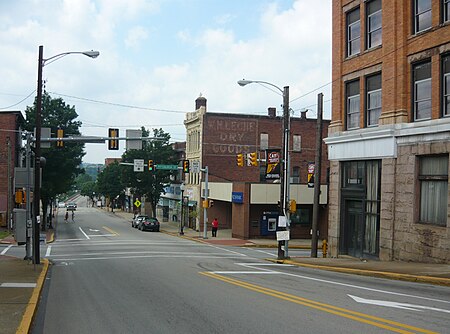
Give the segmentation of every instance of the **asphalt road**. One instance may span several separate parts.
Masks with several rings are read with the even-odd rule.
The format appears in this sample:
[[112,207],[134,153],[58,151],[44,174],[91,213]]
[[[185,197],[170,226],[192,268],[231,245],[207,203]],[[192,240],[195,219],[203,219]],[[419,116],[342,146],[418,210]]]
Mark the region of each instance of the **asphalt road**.
[[350,275],[271,263],[263,259],[276,254],[271,250],[208,245],[160,233],[139,231],[117,216],[94,209],[80,207],[76,212],[74,222],[59,223],[55,242],[42,248],[41,253],[52,261],[39,306],[32,333],[277,333],[383,333],[387,332],[408,333],[450,333],[450,288]]

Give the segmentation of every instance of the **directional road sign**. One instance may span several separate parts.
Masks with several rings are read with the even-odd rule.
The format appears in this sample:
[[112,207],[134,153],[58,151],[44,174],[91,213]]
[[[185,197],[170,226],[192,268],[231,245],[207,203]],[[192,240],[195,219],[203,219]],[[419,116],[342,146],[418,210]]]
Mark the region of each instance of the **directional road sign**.
[[158,164],[157,166],[156,164],[156,169],[159,170],[176,170],[178,169],[178,165],[164,165]]

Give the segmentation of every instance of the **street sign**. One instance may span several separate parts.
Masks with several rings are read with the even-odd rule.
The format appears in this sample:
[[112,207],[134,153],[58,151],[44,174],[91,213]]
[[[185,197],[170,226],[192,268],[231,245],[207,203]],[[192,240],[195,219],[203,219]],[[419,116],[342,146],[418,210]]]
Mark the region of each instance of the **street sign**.
[[163,165],[159,164],[157,165],[156,166],[156,170],[176,170],[178,169],[178,165]]
[[126,150],[136,149],[137,150],[141,150],[142,148],[142,139],[141,141],[142,134],[142,130],[128,129],[126,129]]
[[141,205],[141,201],[140,203],[139,199],[136,199],[135,203],[134,201],[134,204],[138,209]]
[[144,160],[142,159],[134,159],[134,172],[143,172],[144,170]]
[[290,240],[290,238],[289,231],[278,231],[276,232],[277,240],[278,241]]
[[196,161],[192,161],[192,168],[191,168],[193,173],[200,173],[200,164],[198,160],[194,160]]

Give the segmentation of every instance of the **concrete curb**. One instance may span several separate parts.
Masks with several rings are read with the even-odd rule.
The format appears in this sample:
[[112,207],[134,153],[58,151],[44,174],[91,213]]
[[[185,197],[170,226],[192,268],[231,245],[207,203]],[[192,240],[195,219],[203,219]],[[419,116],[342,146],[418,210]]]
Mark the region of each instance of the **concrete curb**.
[[25,334],[29,333],[30,328],[34,318],[39,300],[42,290],[45,278],[47,274],[49,266],[49,261],[46,259],[42,259],[43,267],[40,274],[35,287],[32,294],[25,311],[20,324],[15,334]]
[[[208,242],[203,239],[191,237],[184,235],[179,235],[179,233],[171,232],[164,230],[160,230],[160,232],[170,235],[202,243],[209,244],[211,244]],[[262,244],[248,243],[244,245],[230,245],[228,246],[236,247],[263,248],[275,248],[279,247],[277,245],[267,244]],[[289,246],[289,249],[297,249],[308,250],[312,248],[309,246]]]
[[267,261],[276,263],[287,264],[310,268],[344,273],[375,277],[414,282],[431,284],[435,285],[446,286],[450,286],[450,279],[444,278],[414,275],[389,272],[377,271],[360,269],[337,267],[321,265],[307,264],[294,261],[288,260],[266,259]]
[[49,238],[48,239],[47,241],[46,239],[46,244],[53,243],[55,240],[55,235],[54,231],[52,231]]

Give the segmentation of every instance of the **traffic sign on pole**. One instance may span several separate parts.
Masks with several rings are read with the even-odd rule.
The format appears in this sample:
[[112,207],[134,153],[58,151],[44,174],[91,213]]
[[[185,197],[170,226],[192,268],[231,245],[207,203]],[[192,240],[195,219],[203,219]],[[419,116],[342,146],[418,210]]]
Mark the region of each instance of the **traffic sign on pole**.
[[144,170],[144,160],[142,159],[134,159],[134,172],[143,172]]

